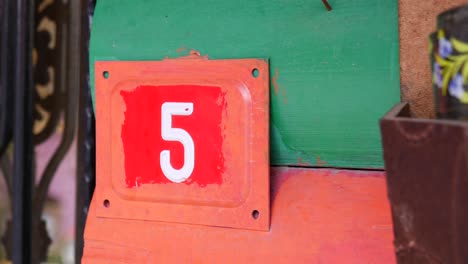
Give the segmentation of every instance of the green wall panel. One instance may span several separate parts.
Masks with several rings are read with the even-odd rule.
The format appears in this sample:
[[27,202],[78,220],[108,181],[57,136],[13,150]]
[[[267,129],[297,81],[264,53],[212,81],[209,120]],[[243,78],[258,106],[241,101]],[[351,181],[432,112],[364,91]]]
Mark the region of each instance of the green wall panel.
[[188,54],[192,48],[212,59],[243,58],[270,58],[270,77],[275,80],[271,86],[271,163],[275,165],[300,165],[367,168],[381,168],[383,164],[378,124],[378,119],[399,100],[398,9],[396,0],[328,0],[334,9],[328,13],[320,0],[244,0],[230,1],[208,0],[138,0],[100,0],[97,5],[93,24],[90,48],[91,76],[92,84],[94,62],[98,60],[160,60],[166,57],[176,57]]

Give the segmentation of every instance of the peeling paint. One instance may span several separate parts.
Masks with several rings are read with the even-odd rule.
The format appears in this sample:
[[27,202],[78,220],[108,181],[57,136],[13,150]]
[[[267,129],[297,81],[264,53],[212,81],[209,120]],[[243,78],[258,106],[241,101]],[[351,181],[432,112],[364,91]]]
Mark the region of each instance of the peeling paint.
[[178,53],[180,53],[186,50],[186,48],[187,47],[183,46],[179,48],[175,51]]
[[278,82],[279,75],[278,68],[275,68],[275,75],[273,76],[271,81],[273,86],[275,96],[279,96],[278,95],[280,91],[280,87],[281,89],[281,92],[283,97],[283,101],[286,105],[288,103],[286,95],[286,91],[284,87],[282,87],[281,88]]
[[316,156],[316,160],[317,166],[324,166],[328,163],[326,162],[321,160],[319,156],[317,154]]
[[275,69],[275,74],[272,78],[272,82],[274,90],[275,97],[276,96],[278,96],[279,90],[279,85],[277,81],[278,77],[278,68]]
[[288,103],[286,95],[286,91],[284,87],[281,87],[282,89],[283,100],[286,105]]

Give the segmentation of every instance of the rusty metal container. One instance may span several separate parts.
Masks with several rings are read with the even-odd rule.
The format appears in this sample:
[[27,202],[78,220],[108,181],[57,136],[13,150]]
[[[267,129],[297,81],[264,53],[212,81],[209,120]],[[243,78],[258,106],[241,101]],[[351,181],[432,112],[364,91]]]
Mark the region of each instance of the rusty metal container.
[[445,120],[415,119],[410,116],[409,106],[406,102],[397,105],[381,119],[380,123],[387,176],[388,194],[391,206],[395,238],[395,253],[399,263],[468,263],[468,183],[468,122]]

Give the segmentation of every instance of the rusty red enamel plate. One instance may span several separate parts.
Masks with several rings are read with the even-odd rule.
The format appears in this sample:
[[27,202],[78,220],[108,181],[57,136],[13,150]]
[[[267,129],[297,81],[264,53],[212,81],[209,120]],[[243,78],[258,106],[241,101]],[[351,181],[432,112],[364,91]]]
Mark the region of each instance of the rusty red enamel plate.
[[268,62],[260,59],[212,60],[194,55],[185,58],[146,62],[102,61],[95,63],[96,75],[97,177],[95,197],[101,205],[97,209],[97,216],[104,217],[159,221],[262,230],[269,230],[269,76]]

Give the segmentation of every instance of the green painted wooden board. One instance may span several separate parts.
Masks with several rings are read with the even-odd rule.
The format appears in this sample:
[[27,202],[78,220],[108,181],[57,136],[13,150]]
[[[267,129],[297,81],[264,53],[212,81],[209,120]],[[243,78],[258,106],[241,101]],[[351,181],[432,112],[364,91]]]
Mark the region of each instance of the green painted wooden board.
[[98,60],[161,60],[167,56],[174,57],[185,55],[193,48],[212,59],[245,58],[270,58],[271,90],[271,164],[276,165],[300,165],[367,168],[383,168],[378,119],[400,99],[399,74],[397,0],[328,0],[334,9],[329,13],[320,0],[244,0],[230,1],[208,0],[113,0],[109,1],[98,1],[93,24],[90,48],[91,78],[93,84],[93,63]]

